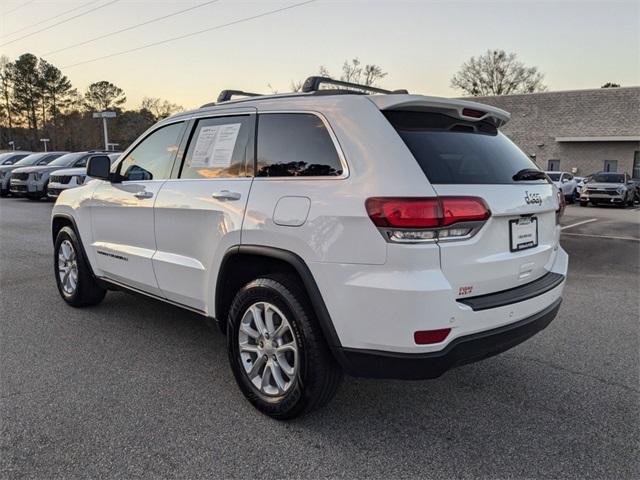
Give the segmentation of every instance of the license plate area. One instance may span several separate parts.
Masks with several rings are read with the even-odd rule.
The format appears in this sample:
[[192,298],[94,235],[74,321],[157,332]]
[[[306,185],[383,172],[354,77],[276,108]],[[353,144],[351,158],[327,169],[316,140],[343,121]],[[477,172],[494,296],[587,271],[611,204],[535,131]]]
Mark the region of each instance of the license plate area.
[[510,252],[520,251],[538,246],[538,219],[532,216],[530,217],[521,217],[521,218],[509,221]]

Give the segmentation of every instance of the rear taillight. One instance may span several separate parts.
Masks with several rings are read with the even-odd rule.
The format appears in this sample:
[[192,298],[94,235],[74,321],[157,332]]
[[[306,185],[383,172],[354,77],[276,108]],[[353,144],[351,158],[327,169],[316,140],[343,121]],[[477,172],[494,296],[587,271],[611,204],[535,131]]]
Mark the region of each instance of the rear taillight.
[[403,243],[410,243],[432,241],[439,239],[453,239],[471,236],[491,215],[487,206],[482,199],[475,197],[446,197],[426,198],[404,197],[373,197],[366,200],[365,204],[367,212],[373,223],[382,230],[388,240]]
[[564,212],[566,205],[566,201],[563,193],[560,189],[557,193],[558,199],[558,208],[556,211],[556,224],[560,224],[560,219]]

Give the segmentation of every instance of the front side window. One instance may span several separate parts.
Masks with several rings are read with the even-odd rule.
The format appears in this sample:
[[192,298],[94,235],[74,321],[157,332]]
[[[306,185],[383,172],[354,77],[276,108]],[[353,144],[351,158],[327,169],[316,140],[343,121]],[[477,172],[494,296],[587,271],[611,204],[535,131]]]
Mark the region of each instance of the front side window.
[[162,127],[150,134],[129,153],[117,166],[117,172],[122,176],[123,180],[134,181],[160,180],[169,178],[174,160],[184,128],[184,121]]
[[331,137],[322,120],[317,115],[300,113],[275,113],[273,114],[260,114],[258,122],[257,162],[256,176],[263,177],[285,177],[298,176],[302,177],[333,176],[339,176],[343,174],[343,168]]
[[249,115],[241,116],[219,117],[201,119],[197,122],[190,140],[180,178],[192,179],[205,178],[223,178],[245,176],[245,166],[247,159],[253,159],[254,117]]

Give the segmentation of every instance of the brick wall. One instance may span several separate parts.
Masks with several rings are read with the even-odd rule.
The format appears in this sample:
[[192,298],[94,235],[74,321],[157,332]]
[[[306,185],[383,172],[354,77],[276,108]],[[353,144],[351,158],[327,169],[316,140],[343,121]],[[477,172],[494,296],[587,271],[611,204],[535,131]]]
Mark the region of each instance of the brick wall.
[[550,159],[560,160],[560,169],[568,171],[575,167],[579,176],[603,170],[605,160],[618,160],[618,171],[632,172],[634,152],[640,150],[640,141],[616,142],[556,142],[556,137],[640,136],[640,86],[617,88],[584,90],[473,98],[473,100],[501,108],[511,113],[511,120],[501,129],[529,155],[535,155],[536,163],[545,170]]

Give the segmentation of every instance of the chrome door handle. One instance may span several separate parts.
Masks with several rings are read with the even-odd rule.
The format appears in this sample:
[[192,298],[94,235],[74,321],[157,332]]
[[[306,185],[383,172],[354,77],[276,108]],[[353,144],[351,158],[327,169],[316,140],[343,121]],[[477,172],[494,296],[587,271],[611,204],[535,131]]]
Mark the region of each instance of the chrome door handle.
[[135,197],[139,199],[148,199],[153,197],[153,193],[149,191],[142,191],[134,194]]
[[227,190],[222,190],[220,191],[214,192],[211,194],[212,198],[219,200],[238,200],[241,198],[241,194],[238,192],[234,192]]

